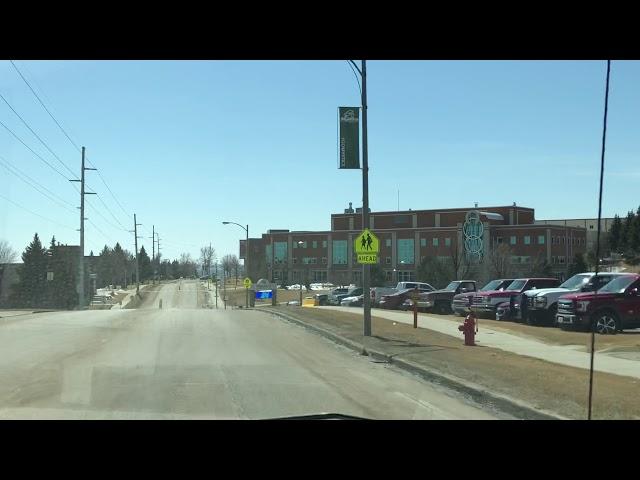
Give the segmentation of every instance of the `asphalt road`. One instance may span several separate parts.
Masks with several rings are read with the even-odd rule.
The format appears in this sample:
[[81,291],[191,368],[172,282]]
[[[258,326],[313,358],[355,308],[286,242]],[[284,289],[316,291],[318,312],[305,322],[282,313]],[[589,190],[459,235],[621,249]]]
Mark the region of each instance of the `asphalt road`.
[[137,309],[41,313],[0,319],[0,418],[69,419],[166,419],[172,418],[241,419],[273,418],[327,412],[334,412],[376,419],[478,419],[507,418],[477,406],[440,387],[435,386],[385,364],[376,363],[310,332],[259,311],[199,309],[204,297],[196,281],[167,284],[148,293]]

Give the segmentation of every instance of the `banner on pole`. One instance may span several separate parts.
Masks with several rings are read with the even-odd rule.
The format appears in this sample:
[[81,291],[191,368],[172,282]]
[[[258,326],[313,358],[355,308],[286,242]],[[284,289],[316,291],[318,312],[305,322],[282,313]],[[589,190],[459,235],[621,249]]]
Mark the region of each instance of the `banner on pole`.
[[339,152],[339,169],[360,169],[359,150],[359,107],[339,107],[339,140],[338,144]]

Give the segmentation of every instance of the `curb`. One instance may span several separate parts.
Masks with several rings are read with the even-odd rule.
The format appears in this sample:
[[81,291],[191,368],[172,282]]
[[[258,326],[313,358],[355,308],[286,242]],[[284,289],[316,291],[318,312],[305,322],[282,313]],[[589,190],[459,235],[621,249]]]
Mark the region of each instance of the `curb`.
[[366,349],[363,345],[345,338],[337,334],[284,313],[275,311],[270,313],[283,319],[319,334],[335,342],[364,355],[368,355],[373,359],[388,363],[408,372],[417,375],[426,380],[466,395],[479,404],[490,407],[524,420],[567,420],[568,418],[532,406],[504,395],[494,393],[475,383],[452,376],[418,364],[409,360],[399,359],[380,351]]

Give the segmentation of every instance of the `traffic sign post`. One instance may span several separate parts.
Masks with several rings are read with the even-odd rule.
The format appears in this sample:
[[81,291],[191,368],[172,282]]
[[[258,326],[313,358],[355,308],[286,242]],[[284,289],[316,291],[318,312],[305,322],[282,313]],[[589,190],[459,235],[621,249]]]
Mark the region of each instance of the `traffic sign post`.
[[247,277],[247,278],[244,279],[243,283],[245,287],[246,293],[246,299],[245,308],[248,308],[249,304],[249,296],[248,291],[249,289],[252,285],[251,279]]

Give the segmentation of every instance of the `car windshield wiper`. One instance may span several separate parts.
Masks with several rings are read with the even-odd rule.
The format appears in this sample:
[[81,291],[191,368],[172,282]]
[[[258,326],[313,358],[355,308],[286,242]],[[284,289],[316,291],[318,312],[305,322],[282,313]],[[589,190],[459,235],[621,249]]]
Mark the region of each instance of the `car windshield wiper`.
[[371,420],[371,419],[363,417],[354,416],[345,414],[335,413],[321,413],[319,414],[299,415],[295,416],[271,418],[262,420]]

